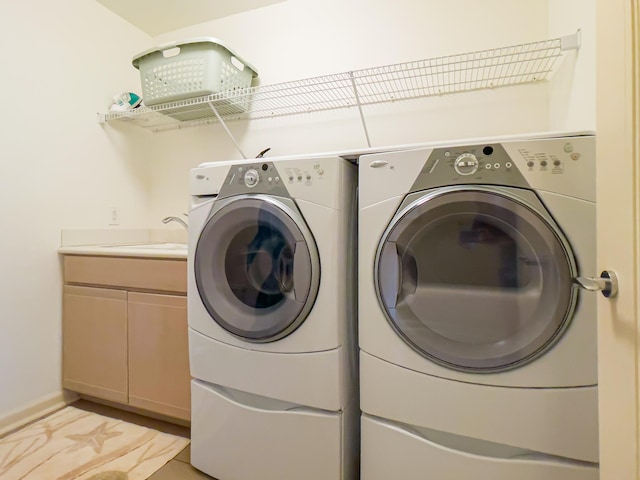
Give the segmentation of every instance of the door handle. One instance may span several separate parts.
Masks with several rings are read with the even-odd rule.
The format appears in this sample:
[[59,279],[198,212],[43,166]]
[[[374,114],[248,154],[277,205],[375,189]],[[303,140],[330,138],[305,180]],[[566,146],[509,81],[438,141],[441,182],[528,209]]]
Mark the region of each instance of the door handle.
[[371,162],[370,161],[369,166],[372,168],[378,168],[386,166],[388,163],[387,161],[383,160],[375,160]]
[[600,291],[606,298],[612,298],[616,296],[618,292],[618,279],[614,271],[606,270],[600,274],[600,277],[575,277],[573,280],[573,284],[578,287],[588,291]]
[[389,308],[396,308],[402,284],[402,266],[396,243],[388,241],[383,248],[378,261],[378,279],[381,298],[384,304]]

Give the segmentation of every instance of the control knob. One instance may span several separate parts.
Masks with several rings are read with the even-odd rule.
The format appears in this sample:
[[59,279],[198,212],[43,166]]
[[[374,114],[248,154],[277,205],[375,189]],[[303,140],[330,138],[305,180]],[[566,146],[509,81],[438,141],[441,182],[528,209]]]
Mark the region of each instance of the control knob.
[[454,162],[454,168],[456,172],[460,175],[470,175],[474,174],[478,170],[479,164],[478,160],[474,154],[470,153],[463,153],[456,158]]
[[247,187],[252,187],[256,186],[259,180],[259,175],[256,169],[249,169],[251,170],[247,170],[244,176],[244,182]]

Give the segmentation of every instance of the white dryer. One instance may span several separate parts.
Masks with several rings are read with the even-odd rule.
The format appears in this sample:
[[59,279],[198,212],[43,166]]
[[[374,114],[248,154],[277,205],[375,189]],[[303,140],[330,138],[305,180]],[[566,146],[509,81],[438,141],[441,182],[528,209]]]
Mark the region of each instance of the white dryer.
[[363,480],[434,478],[448,479],[487,478],[498,480],[596,480],[598,476],[596,313],[595,294],[583,294],[573,285],[577,276],[595,274],[595,139],[593,134],[532,139],[492,140],[362,156],[359,169],[359,325]]
[[357,356],[354,312],[355,250],[349,247],[355,240],[355,165],[335,156],[287,159],[262,159],[204,164],[192,170],[188,268],[188,313],[192,391],[191,464],[219,480],[297,480],[301,479],[349,480],[357,478],[358,440]]

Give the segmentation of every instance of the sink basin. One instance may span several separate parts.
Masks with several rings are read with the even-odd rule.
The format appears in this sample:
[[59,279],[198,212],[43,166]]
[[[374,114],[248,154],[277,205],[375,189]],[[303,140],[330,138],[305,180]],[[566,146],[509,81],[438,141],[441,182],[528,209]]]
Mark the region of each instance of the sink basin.
[[113,248],[141,249],[166,250],[187,250],[187,244],[173,243],[151,243],[147,244],[134,244],[106,245],[106,247]]

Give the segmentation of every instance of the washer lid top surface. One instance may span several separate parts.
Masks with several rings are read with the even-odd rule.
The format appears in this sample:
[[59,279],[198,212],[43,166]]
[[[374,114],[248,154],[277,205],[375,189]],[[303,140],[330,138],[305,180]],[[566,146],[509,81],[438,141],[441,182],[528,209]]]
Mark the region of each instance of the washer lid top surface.
[[267,342],[277,340],[290,334],[303,323],[314,303],[319,289],[320,265],[317,247],[311,233],[292,200],[262,195],[241,195],[216,201],[197,243],[194,258],[194,270],[197,289],[204,306],[214,321],[231,334],[251,342]]
[[451,369],[481,373],[512,369],[531,361],[548,350],[560,337],[569,324],[576,305],[577,296],[571,280],[576,276],[576,264],[568,242],[550,217],[542,213],[544,208],[533,192],[518,189],[480,186],[456,186],[415,193],[407,197],[382,237],[375,258],[374,281],[379,301],[388,320],[399,336],[417,352],[435,362]]

